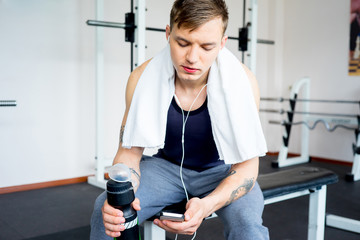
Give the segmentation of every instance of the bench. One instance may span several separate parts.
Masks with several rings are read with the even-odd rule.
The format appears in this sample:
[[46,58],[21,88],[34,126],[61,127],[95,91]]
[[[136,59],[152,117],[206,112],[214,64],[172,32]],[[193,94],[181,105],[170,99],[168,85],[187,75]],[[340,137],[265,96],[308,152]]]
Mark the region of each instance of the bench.
[[[322,168],[301,166],[286,170],[281,170],[276,172],[265,174],[260,174],[258,178],[258,182],[263,192],[265,203],[265,205],[290,199],[310,194],[309,206],[308,229],[308,240],[320,240],[324,239],[325,221],[326,195],[327,184],[337,183],[338,179],[337,175],[331,171]],[[166,240],[166,235],[165,231],[154,224],[150,220],[144,222],[144,240]],[[214,214],[208,218],[216,217],[216,214]]]

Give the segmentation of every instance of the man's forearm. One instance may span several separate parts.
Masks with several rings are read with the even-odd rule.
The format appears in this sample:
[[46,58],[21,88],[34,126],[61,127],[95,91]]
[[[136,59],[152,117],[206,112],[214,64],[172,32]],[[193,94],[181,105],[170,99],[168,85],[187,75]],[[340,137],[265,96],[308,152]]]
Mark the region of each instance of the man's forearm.
[[254,185],[255,179],[256,178],[252,177],[250,178],[244,178],[244,182],[238,186],[235,190],[233,190],[230,196],[224,205],[225,206],[229,205],[230,204],[239,198],[245,195],[251,190]]
[[239,198],[247,194],[253,187],[256,181],[258,173],[258,158],[254,158],[239,164],[234,164],[231,168],[228,174],[213,192],[203,199],[207,207],[208,216],[209,215],[221,208],[226,206],[230,204]]
[[122,147],[123,135],[125,126],[123,125],[121,126],[120,135],[120,141],[118,150],[113,162],[113,165],[119,163],[125,164],[126,165],[130,168],[132,180],[136,183],[134,187],[135,192],[136,191],[140,183],[140,175],[141,177],[140,168],[140,162],[143,152],[144,149],[139,147],[133,147],[129,149],[126,149]]
[[140,183],[141,172],[140,171],[140,162],[142,155],[142,150],[134,147],[130,149],[125,149],[120,146],[115,158],[114,159],[113,164],[121,163],[124,164],[129,167],[131,173],[131,177],[132,181],[136,184],[133,184],[134,188],[135,192],[136,191]]

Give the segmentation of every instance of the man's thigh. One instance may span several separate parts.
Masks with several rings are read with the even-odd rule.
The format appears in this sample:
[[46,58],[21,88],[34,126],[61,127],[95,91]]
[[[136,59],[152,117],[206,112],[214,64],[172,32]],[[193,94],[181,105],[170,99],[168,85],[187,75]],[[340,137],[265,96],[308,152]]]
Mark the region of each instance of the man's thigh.
[[143,156],[143,157],[140,163],[141,178],[139,187],[135,195],[140,201],[141,210],[138,213],[140,223],[149,218],[161,210],[166,206],[182,201],[185,197],[185,193],[180,180],[179,173],[180,167],[163,159],[153,157]]

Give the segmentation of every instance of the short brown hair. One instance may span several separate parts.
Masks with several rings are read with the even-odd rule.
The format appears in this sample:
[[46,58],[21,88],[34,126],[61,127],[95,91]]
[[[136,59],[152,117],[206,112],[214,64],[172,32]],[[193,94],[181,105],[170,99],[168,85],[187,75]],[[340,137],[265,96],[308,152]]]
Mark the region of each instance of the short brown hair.
[[227,27],[228,19],[228,10],[224,0],[175,0],[172,7],[170,15],[170,30],[172,30],[176,23],[178,28],[183,27],[193,30],[199,27],[203,24],[215,18],[220,17],[222,18],[223,26],[223,33],[225,33]]

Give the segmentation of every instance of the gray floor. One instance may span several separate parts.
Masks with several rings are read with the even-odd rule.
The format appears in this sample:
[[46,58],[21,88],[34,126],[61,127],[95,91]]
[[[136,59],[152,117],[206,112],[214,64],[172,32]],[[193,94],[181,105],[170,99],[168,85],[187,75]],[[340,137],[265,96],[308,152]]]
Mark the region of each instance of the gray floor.
[[[0,195],[0,240],[12,240],[23,239],[32,240],[59,239],[76,240],[89,238],[89,224],[93,203],[96,197],[102,190],[85,183],[76,184],[37,190]],[[265,206],[263,218],[265,226],[269,227],[271,239],[280,240],[306,240],[307,231],[308,195],[298,198]],[[344,180],[345,173],[350,171],[351,167],[341,165],[313,162],[309,165],[327,168],[339,174],[339,183],[328,186],[327,203],[327,212],[333,214],[360,220],[360,181],[349,183]],[[222,240],[222,225],[218,218],[204,221],[197,234],[196,240]],[[360,240],[360,235],[326,226],[325,235],[325,240]],[[271,157],[261,158],[260,173],[265,173],[279,170],[271,167]],[[168,239],[174,239],[174,235],[168,233]],[[180,236],[179,240],[192,238]]]

